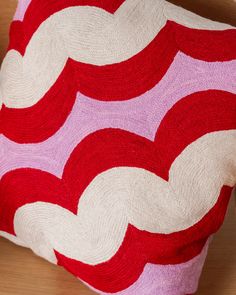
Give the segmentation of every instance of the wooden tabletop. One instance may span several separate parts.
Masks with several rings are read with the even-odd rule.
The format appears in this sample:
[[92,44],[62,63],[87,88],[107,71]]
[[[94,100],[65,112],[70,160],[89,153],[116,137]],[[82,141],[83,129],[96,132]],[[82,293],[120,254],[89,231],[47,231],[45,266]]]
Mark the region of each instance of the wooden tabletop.
[[[0,238],[0,295],[68,295],[92,295],[96,293],[90,291],[75,278],[60,267],[55,266],[32,254],[30,250],[19,247],[12,244],[5,240]],[[211,245],[206,264],[201,278],[199,290],[197,295],[236,295],[236,217],[235,202],[232,198],[224,225],[213,241]],[[236,3],[232,0],[178,0],[170,2],[182,5],[202,15],[216,20],[223,21],[236,25]],[[16,4],[17,0],[0,0],[0,61],[4,55],[8,40],[7,36],[10,20],[12,17]]]

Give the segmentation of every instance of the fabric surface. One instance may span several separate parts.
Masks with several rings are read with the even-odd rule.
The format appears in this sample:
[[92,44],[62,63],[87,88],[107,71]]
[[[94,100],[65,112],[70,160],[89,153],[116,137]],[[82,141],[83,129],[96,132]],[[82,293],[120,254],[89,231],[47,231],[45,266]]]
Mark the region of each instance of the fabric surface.
[[0,71],[0,156],[0,235],[19,245],[30,248],[35,253],[51,262],[62,266],[99,294],[134,295],[183,295],[195,293],[211,238],[223,222],[230,196],[236,182],[236,31],[232,26],[205,19],[163,0],[64,0],[58,1],[20,0],[11,26],[9,47]]

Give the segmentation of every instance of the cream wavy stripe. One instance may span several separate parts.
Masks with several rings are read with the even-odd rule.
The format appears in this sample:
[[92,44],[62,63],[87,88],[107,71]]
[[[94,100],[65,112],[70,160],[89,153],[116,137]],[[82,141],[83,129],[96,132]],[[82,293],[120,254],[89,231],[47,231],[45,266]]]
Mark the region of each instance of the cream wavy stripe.
[[0,86],[2,94],[2,101],[7,107],[14,108],[22,108],[29,107],[37,103],[51,87],[55,82],[64,68],[68,58],[72,58],[73,60],[95,65],[102,65],[118,63],[128,59],[144,49],[155,37],[166,23],[168,19],[192,28],[214,30],[223,30],[232,28],[231,26],[208,20],[161,0],[126,0],[114,14],[111,14],[102,9],[96,7],[86,6],[70,7],[62,10],[52,15],[42,23],[32,37],[26,49],[24,57],[18,52],[14,50],[10,50],[4,60],[0,76]]
[[223,184],[232,187],[236,184],[236,130],[229,130],[210,133],[200,138],[188,146],[174,161],[169,172],[169,182],[144,169],[132,167],[116,167],[108,170],[96,176],[83,193],[78,205],[78,215],[73,214],[64,208],[50,203],[40,202],[25,205],[17,210],[14,219],[14,227],[17,237],[40,256],[50,260],[54,249],[67,257],[92,265],[98,264],[107,261],[115,255],[124,239],[128,224],[132,224],[138,229],[150,232],[167,234],[186,229],[200,221],[216,203]]

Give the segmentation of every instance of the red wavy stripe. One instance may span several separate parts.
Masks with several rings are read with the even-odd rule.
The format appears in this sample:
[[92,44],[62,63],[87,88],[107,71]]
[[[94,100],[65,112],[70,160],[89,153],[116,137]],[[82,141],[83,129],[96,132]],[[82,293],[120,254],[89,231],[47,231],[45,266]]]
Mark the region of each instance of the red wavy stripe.
[[[235,95],[220,91],[206,91],[188,96],[175,105],[167,114],[159,129],[154,143],[147,139],[126,131],[115,129],[103,129],[87,136],[72,153],[65,167],[62,180],[48,173],[32,169],[19,169],[5,174],[1,180],[0,203],[0,229],[14,234],[13,218],[16,210],[25,204],[40,201],[50,202],[61,206],[75,213],[80,196],[95,176],[104,171],[113,167],[121,166],[140,167],[155,173],[168,180],[168,172],[171,164],[186,146],[199,137],[207,133],[219,130],[236,129],[236,112]],[[168,264],[169,263],[178,263],[188,260],[200,252],[208,236],[219,228],[223,220],[231,191],[229,187],[224,187],[217,203],[201,221],[188,229],[170,235],[152,234],[137,230],[133,226],[129,226],[124,242],[115,256],[107,262],[94,267],[67,258],[56,252],[60,264],[64,265],[70,271],[98,289],[108,292],[114,292],[126,288],[135,281],[147,262]]]
[[200,60],[211,61],[227,61],[236,59],[236,29],[232,29],[223,31],[215,31],[203,30],[191,29],[178,24],[174,23],[175,37],[179,50],[183,52],[188,55]]

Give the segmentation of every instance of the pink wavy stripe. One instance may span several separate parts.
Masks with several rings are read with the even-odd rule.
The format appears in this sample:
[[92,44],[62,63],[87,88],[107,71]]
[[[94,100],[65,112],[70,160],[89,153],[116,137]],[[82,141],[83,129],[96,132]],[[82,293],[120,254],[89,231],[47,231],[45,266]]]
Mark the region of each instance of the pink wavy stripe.
[[224,90],[229,92],[236,93],[236,61],[209,63],[192,59],[182,53],[178,53],[173,64],[171,66],[166,75],[154,88],[140,96],[127,101],[105,102],[97,101],[78,93],[75,104],[67,120],[60,130],[47,140],[41,143],[35,144],[25,144],[21,145],[13,142],[1,135],[1,143],[4,155],[1,168],[0,176],[10,170],[22,167],[27,167],[39,169],[49,172],[59,177],[61,176],[65,164],[69,156],[77,144],[85,137],[91,133],[104,128],[119,128],[124,129],[153,140],[157,129],[164,116],[173,105],[184,97],[192,93],[209,89]]
[[104,293],[97,290],[89,286],[93,290],[99,294],[104,295],[135,295],[139,294],[146,295],[181,295],[192,294],[196,292],[198,287],[198,283],[207,254],[209,245],[212,238],[209,238],[201,253],[197,256],[191,260],[184,263],[173,265],[161,265],[147,264],[145,267],[143,272],[137,281],[131,286],[127,289],[117,293]]
[[32,0],[19,0],[18,3],[16,11],[13,19],[16,20],[22,21],[24,18],[25,13],[28,7]]

